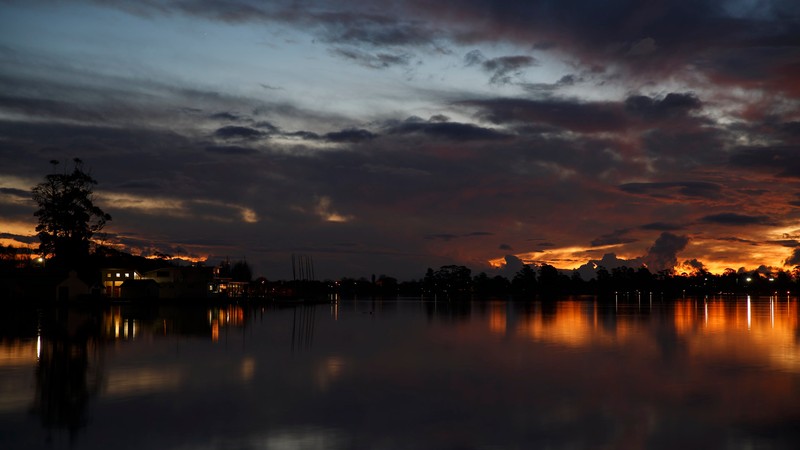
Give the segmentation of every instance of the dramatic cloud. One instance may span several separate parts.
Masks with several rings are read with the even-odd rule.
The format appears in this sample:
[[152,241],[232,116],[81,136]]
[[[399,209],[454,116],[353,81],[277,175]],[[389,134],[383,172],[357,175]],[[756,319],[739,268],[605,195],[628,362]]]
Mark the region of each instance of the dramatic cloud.
[[250,140],[257,139],[264,136],[265,134],[258,130],[251,128],[240,126],[226,126],[215,130],[214,136],[226,140],[230,139],[234,140],[238,139],[245,140]]
[[627,236],[630,230],[626,229],[616,230],[593,240],[590,245],[594,247],[600,246],[604,246],[622,244],[629,243],[638,241],[637,239]]
[[616,131],[624,128],[628,123],[627,118],[620,104],[609,102],[582,102],[570,100],[537,100],[502,98],[495,99],[464,101],[463,105],[477,108],[479,117],[496,124],[539,124],[562,128],[572,131],[583,132]]
[[374,69],[383,69],[395,66],[405,66],[409,64],[410,60],[410,55],[406,54],[394,54],[382,53],[372,54],[355,49],[337,48],[332,51],[333,53],[363,66]]
[[723,187],[718,184],[706,182],[653,182],[649,183],[629,183],[620,185],[620,189],[627,193],[644,195],[667,198],[676,196],[685,197],[716,198],[720,196]]
[[677,264],[677,255],[685,248],[690,240],[685,236],[678,236],[664,231],[659,237],[652,246],[648,250],[647,254],[643,257],[643,261],[653,273],[665,270],[672,270]]
[[784,261],[784,266],[800,266],[800,247],[794,249],[789,257],[785,260]]
[[731,155],[730,160],[733,165],[746,169],[755,169],[767,171],[772,173],[779,177],[783,177],[800,178],[800,160],[797,156],[800,152],[800,145],[794,145],[790,146],[752,147],[738,149],[737,152]]
[[340,143],[356,143],[373,139],[377,136],[368,130],[360,129],[346,129],[340,131],[328,133],[324,135],[325,139],[331,142]]
[[525,55],[508,56],[486,59],[480,50],[473,50],[465,55],[464,60],[467,66],[479,65],[485,71],[491,74],[490,84],[507,84],[511,82],[513,77],[519,77],[522,73],[522,69],[539,64],[534,57]]
[[401,124],[390,128],[390,133],[397,134],[420,134],[432,138],[439,138],[460,141],[493,140],[507,139],[511,137],[510,135],[488,128],[481,127],[470,124],[437,121],[431,122],[410,121],[406,120]]
[[685,116],[690,111],[700,109],[702,105],[699,99],[693,94],[668,93],[663,99],[656,99],[646,96],[641,95],[628,97],[625,101],[625,107],[627,112],[631,114],[647,120],[660,120],[668,118]]
[[763,224],[768,223],[769,219],[765,216],[754,216],[735,213],[721,213],[719,214],[710,215],[700,218],[702,222],[719,224],[723,225],[740,226]]

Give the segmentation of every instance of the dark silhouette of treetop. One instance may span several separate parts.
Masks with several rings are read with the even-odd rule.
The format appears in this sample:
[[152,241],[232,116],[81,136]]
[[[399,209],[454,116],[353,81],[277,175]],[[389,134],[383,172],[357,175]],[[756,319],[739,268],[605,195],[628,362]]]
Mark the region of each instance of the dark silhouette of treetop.
[[59,161],[50,161],[54,168],[53,173],[46,175],[45,180],[32,188],[32,196],[40,208],[33,214],[39,219],[36,229],[40,242],[40,250],[44,255],[52,256],[59,265],[78,265],[88,256],[90,240],[94,234],[100,231],[112,217],[94,204],[93,187],[98,183],[83,167],[83,162],[75,157],[71,171],[65,166],[63,172],[55,171]]

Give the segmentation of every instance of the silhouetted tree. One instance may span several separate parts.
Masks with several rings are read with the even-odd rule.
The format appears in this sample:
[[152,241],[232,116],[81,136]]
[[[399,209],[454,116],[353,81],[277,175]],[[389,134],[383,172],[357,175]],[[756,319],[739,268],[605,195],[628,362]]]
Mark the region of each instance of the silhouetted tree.
[[439,270],[435,272],[434,277],[436,281],[436,289],[438,294],[442,294],[448,296],[459,296],[467,294],[470,290],[471,284],[471,271],[467,266],[449,265],[441,266]]
[[558,270],[554,266],[547,264],[542,264],[539,269],[539,275],[538,279],[539,289],[542,292],[552,293],[560,290],[562,285],[561,280],[561,275]]
[[[112,217],[94,204],[93,188],[98,182],[83,169],[83,162],[76,157],[71,171],[56,172],[46,175],[45,180],[32,188],[32,196],[40,208],[33,214],[38,218],[37,232],[40,242],[40,251],[45,255],[52,255],[57,265],[79,265],[88,257],[90,240],[94,234],[100,231]],[[50,161],[55,168],[59,161]]]
[[436,280],[435,273],[432,268],[428,267],[426,273],[423,279],[422,286],[423,284],[423,295],[428,296],[435,295],[436,291]]
[[600,293],[607,293],[612,290],[611,279],[611,275],[609,271],[603,266],[598,266],[596,270],[596,276],[595,276],[597,291]]
[[237,262],[232,266],[231,271],[231,280],[239,282],[248,282],[252,281],[252,271],[249,265],[246,261],[242,260]]
[[510,285],[509,281],[505,277],[498,275],[491,278],[484,272],[482,272],[474,277],[472,282],[473,286],[473,293],[479,297],[504,297],[508,293]]
[[514,276],[511,283],[512,289],[515,295],[523,297],[529,297],[534,295],[536,290],[537,280],[536,273],[529,264],[525,264]]
[[580,274],[577,270],[573,270],[569,280],[570,287],[570,291],[576,293],[584,292],[586,283]]
[[374,285],[375,289],[375,293],[383,297],[393,297],[398,295],[398,281],[396,278],[388,276],[381,274],[378,278]]

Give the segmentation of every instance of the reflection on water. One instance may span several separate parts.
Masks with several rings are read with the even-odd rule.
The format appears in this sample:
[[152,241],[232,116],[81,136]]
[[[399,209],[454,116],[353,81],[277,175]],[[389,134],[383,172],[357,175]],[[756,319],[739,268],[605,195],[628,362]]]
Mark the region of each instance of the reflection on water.
[[800,436],[800,336],[797,298],[687,298],[668,302],[639,297],[609,300],[583,298],[527,303],[502,302],[341,301],[331,305],[181,307],[116,305],[94,310],[10,311],[0,322],[0,435],[14,448],[145,448],[205,449],[228,448],[390,448],[793,448]]

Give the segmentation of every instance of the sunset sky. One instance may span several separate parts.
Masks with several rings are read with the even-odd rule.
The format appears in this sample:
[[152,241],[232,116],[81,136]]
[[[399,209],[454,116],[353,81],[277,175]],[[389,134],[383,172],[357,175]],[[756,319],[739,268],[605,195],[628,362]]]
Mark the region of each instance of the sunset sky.
[[25,0],[0,3],[0,243],[37,244],[30,188],[52,169],[48,161],[82,158],[98,181],[97,202],[113,216],[103,241],[144,256],[159,252],[217,263],[221,258],[248,259],[257,274],[273,279],[291,277],[291,254],[312,255],[318,277],[389,275],[402,279],[421,278],[426,268],[461,263],[478,272],[513,274],[522,262],[546,262],[560,268],[646,264],[650,269],[705,267],[713,271],[765,265],[788,270],[800,263],[800,1],[497,1],[481,0],[393,1],[117,0],[58,2]]

